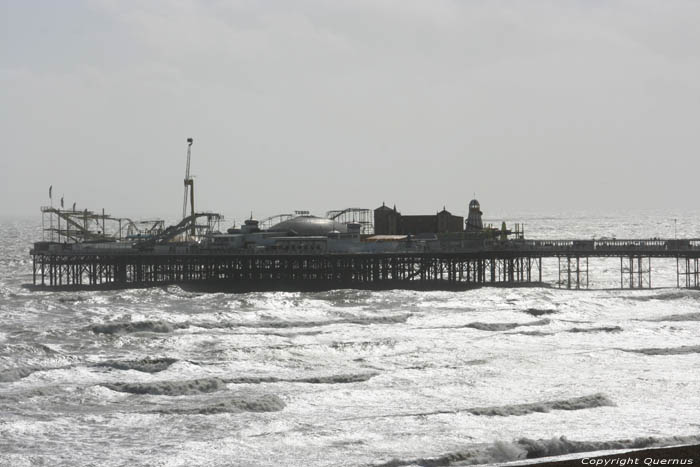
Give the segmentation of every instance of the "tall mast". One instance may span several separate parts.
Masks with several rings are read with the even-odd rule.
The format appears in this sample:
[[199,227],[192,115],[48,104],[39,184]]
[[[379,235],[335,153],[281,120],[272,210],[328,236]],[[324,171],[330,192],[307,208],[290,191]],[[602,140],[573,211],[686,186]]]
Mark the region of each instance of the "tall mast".
[[193,143],[193,139],[188,137],[187,141],[188,145],[187,154],[186,172],[184,182],[183,214],[183,219],[185,219],[187,215],[187,200],[188,190],[189,188],[191,213],[191,229],[190,234],[193,239],[196,234],[196,227],[194,213],[195,215],[194,204],[194,182],[190,174],[191,147]]
[[[187,208],[188,188],[191,192],[192,186],[192,180],[190,176],[191,147],[193,143],[193,139],[188,137],[187,142],[188,143],[187,154],[186,169],[184,181],[184,192],[183,201],[182,218],[184,219],[187,215]],[[194,212],[191,213],[194,214]]]

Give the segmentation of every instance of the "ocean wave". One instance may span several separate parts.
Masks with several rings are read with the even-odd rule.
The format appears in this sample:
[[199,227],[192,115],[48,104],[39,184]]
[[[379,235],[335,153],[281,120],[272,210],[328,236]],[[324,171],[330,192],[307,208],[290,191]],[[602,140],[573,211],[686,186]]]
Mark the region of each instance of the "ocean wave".
[[700,295],[697,291],[687,290],[678,290],[674,291],[670,291],[658,293],[652,295],[632,296],[627,297],[628,300],[637,301],[646,301],[659,300],[664,301],[685,299],[688,298],[695,299],[699,299]]
[[262,335],[274,336],[286,338],[290,338],[302,336],[312,336],[322,334],[322,331],[316,330],[315,331],[283,332],[264,332],[258,333]]
[[[296,321],[278,320],[247,322],[232,322],[228,321],[216,322],[191,322],[173,323],[161,320],[152,320],[128,322],[111,322],[100,324],[94,324],[88,328],[95,334],[125,334],[142,332],[161,333],[170,333],[178,329],[183,329],[194,327],[209,329],[253,328],[266,329],[309,328],[346,324],[368,325],[379,324],[398,324],[405,323],[409,317],[408,313],[403,315],[396,315],[369,317],[354,317],[329,320]],[[319,331],[311,331],[307,333],[298,333],[299,335],[306,334],[313,335]],[[275,333],[286,338],[286,334]]]
[[378,467],[397,467],[415,465],[422,467],[434,467],[457,466],[488,464],[521,460],[527,458],[527,451],[514,442],[496,441],[491,444],[476,446],[470,449],[443,454],[435,457],[429,457],[401,460],[403,459],[393,459],[387,462],[379,464],[374,464]]
[[[596,327],[584,328],[578,327],[570,328],[560,332],[575,333],[584,333],[607,332],[611,333],[624,331],[622,327],[616,326],[602,326]],[[516,334],[532,336],[550,336],[558,333],[553,332],[549,332],[543,331],[536,330],[532,331],[517,331],[508,334]]]
[[321,376],[301,378],[295,379],[294,382],[317,384],[342,384],[367,381],[378,374],[376,373],[368,373],[364,374],[349,374],[339,375]]
[[648,355],[682,355],[696,353],[700,353],[700,344],[695,346],[685,346],[666,348],[651,348],[629,349],[619,349],[627,352],[638,353]]
[[393,459],[387,462],[374,465],[377,467],[400,467],[405,466],[438,467],[454,465],[473,465],[507,461],[520,459],[519,457],[507,458],[498,460],[488,455],[488,451],[475,449],[470,451],[459,451],[445,454],[440,456],[433,457],[406,459]]
[[546,315],[553,314],[557,313],[557,310],[549,309],[545,309],[529,308],[521,311],[523,311],[523,312],[531,315],[536,317]]
[[[103,362],[87,366],[100,367],[104,367],[122,370],[135,370],[150,373],[161,372],[179,360],[170,358],[158,358],[156,359],[146,358],[139,360],[111,361]],[[76,365],[66,365],[68,366],[50,367],[21,367],[8,369],[0,371],[0,382],[14,382],[27,377],[36,372],[71,368]]]
[[13,368],[1,371],[0,372],[0,382],[14,382],[26,377],[41,369],[37,368]]
[[602,327],[581,328],[577,327],[571,328],[566,330],[566,332],[575,333],[599,332],[620,332],[624,330],[618,326],[600,326]]
[[555,456],[583,452],[607,450],[640,449],[643,448],[696,443],[700,441],[700,437],[696,436],[686,436],[662,438],[652,437],[641,437],[633,439],[628,439],[609,441],[572,441],[563,436],[562,437],[554,438],[547,440],[533,440],[526,438],[522,438],[516,441],[517,446],[524,449],[528,458],[533,458]]
[[104,383],[103,386],[114,391],[134,394],[178,396],[181,395],[191,395],[215,392],[224,389],[226,384],[224,381],[218,378],[205,378],[200,379],[181,381],[164,381],[148,383]]
[[519,331],[508,334],[517,334],[531,336],[548,336],[556,334],[552,332],[548,332],[536,330],[534,331]]
[[134,370],[142,372],[153,373],[159,372],[165,370],[179,360],[172,358],[145,358],[138,360],[108,361],[96,364],[95,366],[112,368],[119,370]]
[[[5,392],[0,400],[3,404],[15,404],[15,410],[18,408],[16,404],[32,404],[36,403],[31,399],[38,398],[43,398],[60,395],[65,395],[67,391],[65,386],[53,384],[49,384],[11,392]],[[9,405],[5,405],[6,409]]]
[[672,321],[700,321],[700,312],[692,312],[694,313],[676,314],[670,315],[650,320],[655,322]]
[[343,384],[367,381],[378,374],[376,373],[365,373],[363,374],[349,374],[293,378],[263,377],[243,377],[228,379],[224,382],[231,384],[251,384],[274,383],[280,382],[299,383],[322,384]]
[[86,301],[86,298],[82,296],[68,296],[66,297],[59,297],[58,300],[59,303],[74,303],[79,302]]
[[504,441],[497,441],[491,444],[474,446],[469,449],[443,454],[439,456],[409,459],[393,459],[387,462],[374,465],[378,467],[398,467],[412,465],[417,465],[423,467],[460,466],[497,463],[589,452],[613,450],[640,449],[644,448],[693,444],[700,441],[700,436],[682,436],[661,438],[653,437],[645,437],[608,441],[572,441],[562,436],[549,439],[537,439],[521,438],[512,442]]
[[37,355],[37,354],[52,355],[58,354],[59,353],[46,345],[39,343],[30,343],[24,344],[5,344],[0,347],[0,354],[9,354],[15,357],[20,354],[24,354]]
[[465,412],[480,416],[519,416],[534,413],[549,412],[553,410],[564,410],[569,411],[608,406],[614,406],[614,404],[608,397],[600,393],[596,394],[567,399],[541,402],[499,406],[466,409]]
[[353,417],[346,420],[402,417],[409,417],[450,414],[463,413],[469,413],[476,416],[499,416],[503,417],[510,416],[521,416],[536,413],[547,413],[553,410],[561,410],[568,411],[588,409],[615,405],[606,395],[599,393],[567,399],[510,405],[467,408],[447,409],[428,412],[420,412]]
[[471,328],[484,331],[504,331],[513,329],[518,327],[531,326],[539,326],[546,325],[550,323],[550,319],[543,319],[524,323],[496,323],[474,322],[461,326],[456,326],[461,327]]
[[119,322],[99,324],[90,326],[90,330],[96,334],[111,334],[134,333],[141,332],[164,333],[169,333],[174,331],[176,329],[181,328],[185,325],[169,323],[161,320],[155,320],[153,321]]
[[157,413],[168,414],[201,415],[209,415],[225,413],[256,412],[274,412],[283,410],[286,406],[283,400],[276,395],[269,394],[260,396],[247,396],[239,395],[216,403],[198,407],[175,407],[156,411]]

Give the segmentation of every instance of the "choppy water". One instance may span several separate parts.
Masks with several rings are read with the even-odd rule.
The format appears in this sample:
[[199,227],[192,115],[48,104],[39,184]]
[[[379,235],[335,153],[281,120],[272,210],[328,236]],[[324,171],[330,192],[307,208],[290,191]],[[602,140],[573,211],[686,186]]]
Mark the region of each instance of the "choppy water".
[[[104,292],[29,292],[20,285],[30,281],[29,243],[41,235],[35,222],[4,220],[0,227],[0,465],[208,465],[406,465],[494,463],[522,458],[603,449],[700,442],[700,291],[675,289],[567,291],[553,288],[483,289],[465,292],[364,291],[343,290],[320,293],[190,294],[176,287]],[[672,216],[641,217],[533,217],[526,219],[529,237],[613,236],[668,237],[673,230]],[[591,283],[603,288],[619,286],[619,262],[591,260]],[[675,262],[654,262],[656,285],[675,285]],[[684,218],[677,234],[700,237],[700,216]],[[556,263],[547,264],[547,280],[555,283]]]

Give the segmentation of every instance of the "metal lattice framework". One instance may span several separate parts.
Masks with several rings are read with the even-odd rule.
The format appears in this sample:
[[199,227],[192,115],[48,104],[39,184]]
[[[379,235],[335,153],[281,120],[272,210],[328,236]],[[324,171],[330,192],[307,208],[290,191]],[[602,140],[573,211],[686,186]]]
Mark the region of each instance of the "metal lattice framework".
[[[163,244],[173,240],[178,240],[178,237],[183,236],[189,240],[196,241],[214,232],[219,230],[221,221],[224,217],[217,213],[196,213],[186,217],[176,225],[168,227],[156,235],[151,236],[136,243],[135,247],[141,249],[150,248],[158,244]],[[205,220],[205,223],[198,222],[198,220]],[[194,231],[194,236],[190,233]]]
[[165,228],[164,221],[159,219],[135,221],[129,218],[120,218],[111,216],[103,212],[99,214],[86,209],[81,211],[60,209],[51,207],[41,207],[42,217],[43,240],[55,243],[79,243],[118,242],[139,245],[152,245],[173,240],[182,240],[177,237],[183,235],[192,241],[196,241],[211,233],[219,230],[223,216],[217,213],[198,213],[188,216],[176,225]]
[[134,221],[128,218],[114,217],[104,212],[98,213],[88,210],[62,209],[46,206],[41,208],[42,220],[43,240],[60,243],[105,242],[119,241],[149,237],[157,235],[164,230],[164,221],[159,219],[138,221]]
[[364,234],[369,235],[374,233],[373,214],[372,210],[364,208],[355,208],[351,207],[340,210],[331,210],[326,213],[326,218],[337,221],[341,223],[357,223],[361,225],[361,233]]

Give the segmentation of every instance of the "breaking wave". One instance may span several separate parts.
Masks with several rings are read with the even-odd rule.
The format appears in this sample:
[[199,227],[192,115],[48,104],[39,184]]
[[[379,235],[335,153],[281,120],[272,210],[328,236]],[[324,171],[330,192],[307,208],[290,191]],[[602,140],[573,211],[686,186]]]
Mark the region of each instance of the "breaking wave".
[[265,332],[260,334],[271,336],[274,336],[286,338],[292,338],[302,336],[312,336],[322,334],[322,331],[317,330],[313,331],[283,332]]
[[157,413],[172,414],[201,415],[209,415],[225,413],[256,412],[274,412],[283,410],[287,405],[277,396],[269,394],[260,396],[240,396],[232,397],[220,402],[199,407],[180,407],[158,410]]
[[576,327],[566,330],[566,332],[575,333],[598,332],[620,332],[624,330],[618,326],[602,326],[600,327],[582,328]]
[[343,384],[367,381],[378,374],[376,373],[367,373],[363,374],[351,374],[309,377],[301,378],[292,378],[288,379],[275,377],[243,377],[224,380],[227,384],[251,384],[274,383],[280,382],[299,383],[322,384]]
[[[108,361],[91,365],[95,367],[103,367],[121,370],[135,370],[150,373],[156,373],[164,370],[179,360],[171,358],[156,358],[158,359],[144,358],[146,359],[119,361]],[[27,377],[36,372],[54,370],[64,368],[70,368],[70,366],[45,368],[37,367],[25,367],[13,368],[0,371],[0,382],[14,382]]]
[[684,299],[689,298],[696,299],[700,298],[700,295],[696,291],[688,290],[678,290],[674,291],[663,292],[652,295],[633,296],[627,297],[628,300],[635,301],[646,301],[659,300],[663,301],[672,300]]
[[224,328],[237,328],[241,327],[254,328],[271,328],[275,329],[294,328],[306,328],[328,326],[343,324],[372,325],[373,324],[398,324],[405,323],[410,315],[404,314],[402,315],[397,315],[370,317],[357,317],[318,321],[298,321],[276,320],[249,322],[232,322],[210,323],[203,322],[199,323],[191,323],[190,325],[207,329]]
[[[599,327],[594,327],[586,328],[576,327],[565,330],[561,332],[576,333],[584,333],[607,332],[613,333],[614,332],[622,332],[623,328],[616,326],[603,326]],[[535,330],[533,331],[517,331],[509,334],[516,334],[532,336],[548,336],[555,335],[555,332],[548,332]]]
[[700,321],[700,313],[694,312],[695,313],[675,314],[671,315],[651,320],[656,322],[671,321]]
[[558,438],[554,438],[547,440],[534,440],[526,438],[519,439],[516,444],[520,447],[525,450],[527,458],[533,458],[554,456],[574,453],[607,450],[639,449],[643,448],[696,443],[700,441],[700,437],[696,436],[672,437],[668,438],[646,437],[631,439],[608,441],[572,441],[563,436]]
[[11,369],[0,371],[0,382],[14,382],[26,377],[41,369],[37,368],[14,368]]
[[537,326],[546,325],[550,323],[550,319],[543,319],[525,323],[494,323],[474,322],[458,327],[464,327],[471,328],[484,331],[504,331],[512,329],[519,327],[530,326]]
[[375,373],[369,374],[356,374],[323,376],[303,378],[296,379],[294,382],[298,382],[316,384],[342,384],[367,381],[378,374]]
[[74,303],[79,302],[86,301],[86,298],[81,296],[70,296],[68,297],[59,297],[58,300],[59,303]]
[[549,412],[553,410],[579,410],[607,406],[614,406],[614,404],[608,397],[599,393],[591,395],[568,399],[542,402],[511,405],[476,408],[466,409],[465,411],[477,416],[519,416],[539,412]]
[[35,355],[39,354],[48,355],[54,355],[59,353],[46,345],[39,343],[29,343],[27,344],[5,344],[0,347],[0,353],[4,353],[11,354],[16,356],[22,354]]
[[173,396],[186,395],[191,395],[214,392],[225,389],[225,382],[218,378],[205,378],[185,381],[165,381],[149,383],[106,383],[101,385],[114,391],[134,394],[161,395]]
[[547,413],[553,410],[563,410],[570,411],[609,406],[615,405],[608,397],[600,393],[568,399],[530,403],[499,406],[449,409],[427,412],[393,414],[359,417],[354,417],[350,419],[382,418],[399,417],[410,417],[461,413],[469,413],[476,416],[521,416],[536,413]]
[[498,441],[488,445],[478,445],[466,450],[449,453],[433,457],[406,459],[393,459],[387,462],[374,465],[378,467],[396,467],[412,465],[417,465],[423,467],[431,467],[457,465],[471,465],[496,463],[588,452],[612,450],[640,449],[645,448],[694,444],[700,441],[700,436],[681,436],[664,438],[648,437],[608,441],[572,441],[563,436],[550,439],[533,440],[526,438],[521,438],[512,442]]
[[685,346],[669,348],[652,348],[630,349],[619,349],[628,352],[639,353],[647,355],[682,355],[696,353],[700,353],[700,344],[695,346]]
[[555,333],[536,330],[534,331],[519,331],[511,333],[509,334],[517,334],[531,336],[547,336],[554,335]]
[[142,372],[153,373],[163,371],[170,367],[174,363],[179,360],[172,358],[145,358],[139,360],[109,361],[97,364],[96,366],[105,367],[121,370],[134,370]]
[[176,329],[186,326],[174,324],[159,320],[154,321],[120,322],[93,325],[89,328],[96,334],[111,334],[109,335],[127,333],[147,332],[160,333],[168,333],[172,332]]
[[557,310],[549,309],[545,309],[530,308],[523,310],[523,312],[536,317],[557,313]]
[[379,464],[375,464],[376,467],[392,467],[411,466],[416,465],[422,467],[434,467],[456,465],[469,465],[486,464],[494,462],[500,462],[521,459],[524,457],[516,457],[520,451],[515,451],[512,457],[502,458],[498,458],[494,456],[489,456],[489,451],[476,449],[472,451],[461,451],[449,453],[435,457],[407,459],[393,459],[387,462]]
[[[396,324],[405,323],[409,317],[405,315],[398,315],[371,317],[358,317],[321,321],[297,321],[277,320],[250,322],[194,322],[172,323],[160,320],[153,320],[130,322],[116,322],[91,325],[89,329],[96,334],[125,334],[142,332],[161,333],[170,333],[177,329],[183,329],[191,327],[197,327],[206,329],[255,328],[270,329],[309,328],[345,324],[369,325],[376,324]],[[318,333],[318,331],[311,331],[310,335]],[[286,334],[280,337],[288,337]]]

